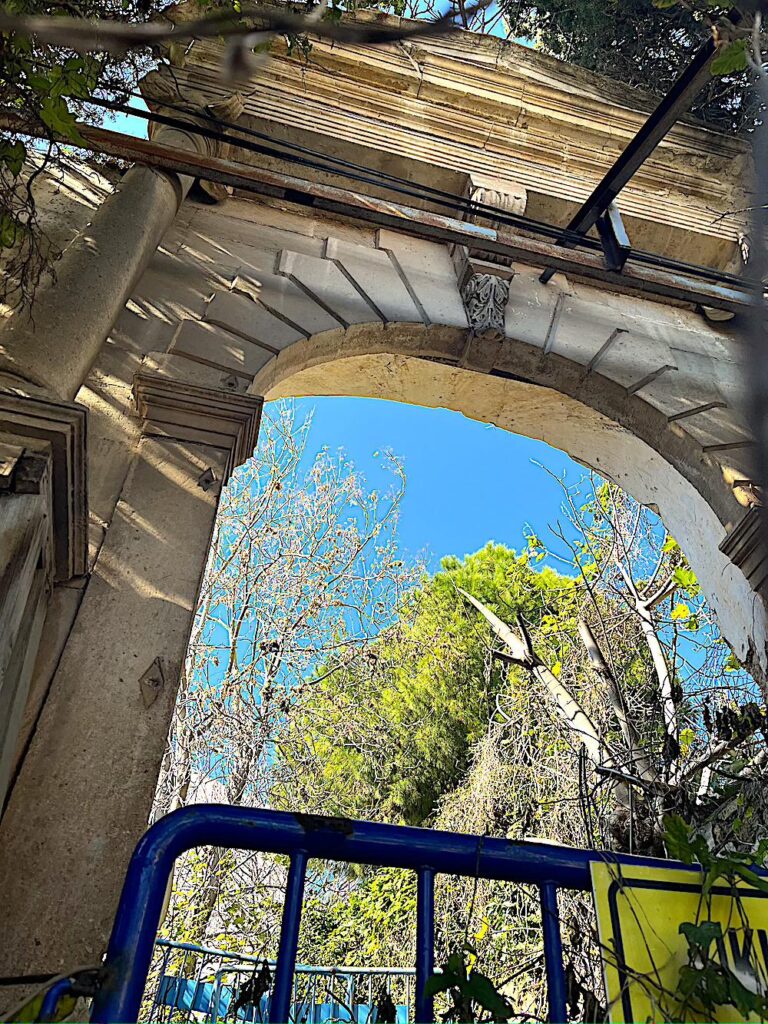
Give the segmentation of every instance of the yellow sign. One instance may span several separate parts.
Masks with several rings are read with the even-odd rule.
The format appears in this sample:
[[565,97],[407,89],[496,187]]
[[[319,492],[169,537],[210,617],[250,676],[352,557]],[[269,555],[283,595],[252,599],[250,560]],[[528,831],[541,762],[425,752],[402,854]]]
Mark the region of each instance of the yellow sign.
[[[713,956],[728,967],[749,990],[765,992],[768,987],[768,895],[748,886],[738,886],[738,900],[728,884],[715,885],[707,906],[701,896],[702,873],[698,869],[639,867],[595,861],[592,865],[592,881],[611,1022],[654,1022],[675,1019],[680,1007],[678,988],[680,969],[689,963],[688,941],[679,929],[682,922],[719,921],[723,936],[716,943]],[[732,1005],[718,1009],[716,1020],[726,1022],[745,1020]],[[689,1008],[684,1020],[694,1019]]]

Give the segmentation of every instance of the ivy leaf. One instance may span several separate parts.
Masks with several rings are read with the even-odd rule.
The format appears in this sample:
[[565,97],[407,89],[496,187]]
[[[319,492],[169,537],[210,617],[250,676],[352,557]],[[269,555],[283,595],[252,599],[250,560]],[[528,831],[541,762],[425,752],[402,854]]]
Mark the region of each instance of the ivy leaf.
[[735,654],[731,652],[726,659],[724,663],[724,670],[727,672],[737,672],[741,670],[741,665]]
[[4,212],[0,212],[0,248],[13,248],[18,242],[27,229],[16,217],[11,214]]
[[743,865],[737,865],[734,870],[736,875],[748,884],[761,891],[768,893],[768,880],[766,877],[759,875],[752,869]]
[[750,991],[729,971],[727,978],[728,984],[728,994],[729,1000],[736,1008],[745,1020],[752,1013],[760,1010],[762,1001],[760,996]]
[[53,132],[64,137],[70,142],[80,145],[87,145],[79,132],[75,118],[62,97],[58,96],[46,96],[40,105],[39,115],[44,124]]
[[731,43],[720,52],[710,66],[712,76],[722,76],[747,70],[748,65],[746,45],[747,39],[739,39]]
[[680,815],[669,814],[664,817],[665,830],[664,835],[664,841],[671,858],[691,865],[694,861],[694,851],[691,839],[691,828]]
[[424,985],[424,994],[425,998],[429,998],[446,991],[458,984],[459,980],[456,976],[444,971],[439,974],[434,974],[427,978]]
[[679,927],[679,933],[684,935],[688,941],[689,947],[693,947],[706,955],[713,941],[722,938],[722,928],[721,923],[707,920],[698,925],[692,922],[682,923]]
[[653,0],[653,6],[658,9],[669,9],[677,5],[678,0]]
[[5,140],[0,140],[0,164],[3,164],[13,178],[17,177],[21,171],[26,154],[26,147],[19,141],[12,142]]
[[482,1008],[492,1014],[494,1019],[506,1020],[514,1013],[513,1009],[506,999],[499,993],[491,980],[479,972],[473,970],[470,974],[468,981],[464,987],[464,993],[472,999]]
[[464,962],[460,952],[452,952],[449,956],[443,969],[447,973],[451,974],[463,981],[466,977],[466,970]]

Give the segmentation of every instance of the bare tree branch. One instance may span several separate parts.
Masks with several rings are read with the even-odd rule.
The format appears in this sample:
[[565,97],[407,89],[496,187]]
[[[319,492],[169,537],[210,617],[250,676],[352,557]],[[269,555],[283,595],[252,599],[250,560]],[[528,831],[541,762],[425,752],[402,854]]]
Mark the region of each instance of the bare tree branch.
[[576,733],[595,764],[613,764],[614,760],[609,749],[600,737],[597,728],[580,704],[547,666],[537,656],[531,646],[529,637],[520,638],[497,616],[481,602],[459,587],[461,594],[488,622],[496,635],[509,649],[515,662],[524,667],[541,682],[559,710],[561,716],[571,730]]
[[[244,7],[238,15],[229,10],[223,10],[199,19],[174,23],[167,20],[142,24],[78,18],[65,15],[54,17],[15,15],[6,10],[0,11],[0,30],[35,37],[40,42],[81,52],[104,51],[119,54],[132,49],[206,38],[227,38],[248,36],[258,30],[293,34],[310,33],[336,42],[385,44],[411,38],[438,35],[457,29],[456,20],[458,12],[454,9],[432,21],[411,22],[393,28],[379,24],[357,24],[348,21],[322,20],[265,5]],[[462,18],[470,19],[489,6],[490,0],[481,1],[462,12]]]

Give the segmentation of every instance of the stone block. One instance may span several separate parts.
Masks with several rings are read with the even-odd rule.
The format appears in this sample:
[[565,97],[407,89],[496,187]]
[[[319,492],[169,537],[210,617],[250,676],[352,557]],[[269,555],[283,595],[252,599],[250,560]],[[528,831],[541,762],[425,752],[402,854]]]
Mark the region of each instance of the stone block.
[[264,307],[292,325],[306,337],[327,331],[337,329],[341,326],[340,321],[315,301],[295,283],[285,276],[269,272],[249,272],[247,268],[241,268],[241,272],[232,281],[232,292],[251,296],[255,295]]
[[537,347],[544,347],[554,317],[559,296],[563,294],[552,282],[548,285],[542,284],[538,279],[541,272],[530,268],[518,267],[514,276],[510,281],[509,296],[505,314],[505,329],[507,336]]
[[353,285],[333,261],[286,250],[281,253],[278,265],[279,272],[291,278],[309,293],[311,297],[327,308],[340,322],[345,327],[355,324],[381,322],[382,317]]
[[633,389],[642,381],[651,377],[655,374],[663,375],[677,368],[677,363],[668,344],[647,335],[640,335],[628,332],[619,333],[604,353],[600,355],[594,371],[615,381],[627,389]]
[[421,323],[424,319],[393,263],[388,253],[383,250],[354,244],[335,238],[328,238],[326,248],[326,257],[336,262],[365,294],[387,322]]
[[468,322],[459,290],[454,265],[447,246],[403,235],[393,231],[382,229],[378,233],[377,242],[378,248],[387,251],[396,262],[407,280],[411,291],[431,323],[467,328]]
[[214,367],[231,370],[250,379],[274,357],[273,352],[213,325],[191,320],[181,324],[172,344],[171,352],[181,353]]
[[305,337],[304,333],[289,325],[269,311],[259,302],[241,293],[216,292],[206,308],[203,319],[205,323],[213,324],[263,346],[276,353],[291,344]]
[[[715,362],[707,356],[687,351],[673,349],[672,358],[677,368],[674,373],[665,374],[650,382],[638,391],[638,395],[669,417],[689,412],[694,409],[717,402],[723,402],[723,397],[717,385],[717,368]],[[680,425],[685,429],[688,423],[687,418],[680,421]]]

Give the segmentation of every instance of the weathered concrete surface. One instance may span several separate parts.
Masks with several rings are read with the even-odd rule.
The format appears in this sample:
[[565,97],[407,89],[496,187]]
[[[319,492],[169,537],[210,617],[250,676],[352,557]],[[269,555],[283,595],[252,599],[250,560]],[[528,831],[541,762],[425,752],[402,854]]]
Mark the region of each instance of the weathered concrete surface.
[[[144,830],[160,763],[217,504],[217,488],[204,490],[197,481],[209,466],[221,477],[227,454],[208,447],[144,437],[124,485],[115,513],[0,829],[0,877],[4,895],[4,939],[0,956],[1,974],[55,972],[81,964],[99,963],[125,867],[138,835]],[[139,683],[143,675],[159,663],[164,683],[154,695]],[[3,999],[13,1002],[13,993],[2,992]]]

